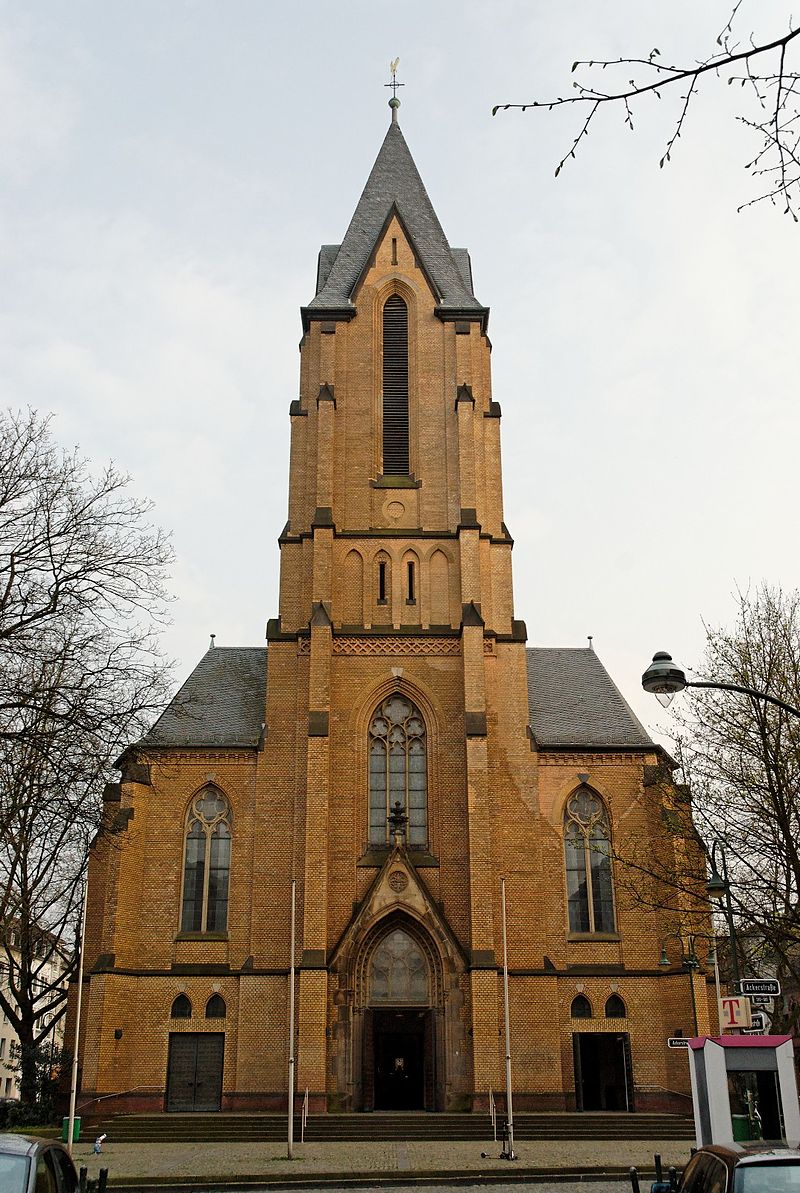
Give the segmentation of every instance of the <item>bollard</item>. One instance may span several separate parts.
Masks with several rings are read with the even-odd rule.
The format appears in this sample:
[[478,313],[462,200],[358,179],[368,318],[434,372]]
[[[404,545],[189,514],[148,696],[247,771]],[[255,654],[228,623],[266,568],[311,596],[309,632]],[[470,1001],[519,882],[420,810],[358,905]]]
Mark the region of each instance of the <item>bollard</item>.
[[108,1169],[103,1167],[100,1171],[97,1187],[97,1193],[106,1193],[108,1177]]
[[88,1169],[85,1167],[81,1167],[79,1171],[79,1193],[86,1193],[87,1189],[87,1181]]
[[678,1175],[677,1170],[673,1165],[668,1170],[668,1174],[670,1189],[671,1193],[677,1193],[678,1185]]
[[640,1193],[640,1187],[638,1173],[637,1169],[634,1167],[629,1168],[629,1175],[632,1189],[632,1193]]
[[654,1163],[656,1180],[651,1186],[651,1193],[669,1193],[672,1187],[669,1182],[664,1180],[661,1154],[657,1153],[654,1156]]

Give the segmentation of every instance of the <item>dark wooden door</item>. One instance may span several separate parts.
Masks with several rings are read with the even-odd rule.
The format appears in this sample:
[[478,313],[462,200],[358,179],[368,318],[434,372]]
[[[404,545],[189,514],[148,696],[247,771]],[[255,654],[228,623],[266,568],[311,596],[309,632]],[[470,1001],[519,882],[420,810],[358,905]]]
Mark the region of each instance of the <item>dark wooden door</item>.
[[576,1109],[584,1111],[633,1111],[631,1066],[628,1033],[574,1033],[573,1039]]
[[374,1064],[374,1086],[375,1110],[422,1110],[425,1105],[424,1037],[425,1020],[430,1012],[398,1008],[382,1008],[373,1012]]
[[170,1033],[166,1109],[173,1112],[207,1112],[220,1110],[221,1100],[224,1052],[224,1033]]

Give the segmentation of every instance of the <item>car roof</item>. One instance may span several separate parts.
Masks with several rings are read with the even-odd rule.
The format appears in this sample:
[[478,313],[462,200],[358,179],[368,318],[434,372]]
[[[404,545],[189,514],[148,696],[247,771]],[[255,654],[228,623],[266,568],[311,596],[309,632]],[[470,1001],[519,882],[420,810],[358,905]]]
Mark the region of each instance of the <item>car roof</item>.
[[800,1162],[800,1145],[793,1142],[786,1145],[774,1142],[753,1141],[745,1144],[739,1143],[706,1145],[699,1150],[705,1153],[710,1153],[738,1166],[755,1164],[772,1161],[776,1159]]
[[783,1161],[788,1160],[800,1164],[800,1151],[795,1147],[771,1145],[761,1149],[748,1149],[739,1161],[739,1165],[752,1165],[777,1159]]
[[34,1138],[19,1134],[11,1133],[4,1133],[0,1135],[0,1152],[8,1154],[29,1155],[34,1149],[37,1144],[43,1142],[43,1140]]

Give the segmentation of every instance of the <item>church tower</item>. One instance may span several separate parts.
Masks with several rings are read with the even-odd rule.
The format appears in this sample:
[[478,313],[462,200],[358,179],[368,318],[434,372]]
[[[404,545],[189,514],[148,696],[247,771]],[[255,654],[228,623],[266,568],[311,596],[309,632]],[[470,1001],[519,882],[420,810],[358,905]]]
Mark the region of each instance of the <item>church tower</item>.
[[[429,1031],[456,1040],[449,1062],[467,1055],[467,1020],[452,1008],[468,999],[475,1047],[470,1075],[428,1074],[431,1109],[475,1084],[485,1090],[495,1079],[497,1022],[494,831],[498,828],[489,777],[521,788],[528,756],[525,627],[512,618],[511,539],[503,521],[500,457],[500,410],[491,393],[488,311],[474,296],[469,253],[449,246],[401,131],[394,116],[343,241],[320,250],[316,294],[303,313],[300,398],[293,404],[289,520],[281,538],[280,619],[268,626],[270,658],[283,657],[309,715],[302,834],[304,957],[335,964],[345,1013],[335,1039],[361,1049],[366,998],[341,958],[364,947],[349,923],[351,906],[364,899],[389,853],[389,813],[397,800],[408,818],[405,857],[429,907],[428,930],[451,940],[452,955],[432,966],[429,981],[441,992]],[[311,1089],[319,1089],[324,1076],[326,975],[323,968],[301,975],[300,1014],[319,999],[318,1068],[305,1073]],[[431,950],[411,916],[407,926],[416,948]],[[269,686],[266,724],[273,729],[272,701],[284,698]],[[335,1057],[342,1076],[352,1070],[353,1058]],[[307,1039],[301,1073],[314,1054]],[[397,924],[405,914],[397,898]]]
[[288,520],[280,536],[280,610],[267,624],[267,647],[210,648],[148,736],[123,757],[121,781],[105,791],[113,839],[98,839],[91,862],[82,1101],[114,1093],[119,1109],[282,1109],[287,1089],[291,890],[297,886],[297,1082],[316,1110],[479,1109],[503,1084],[500,877],[506,879],[515,1096],[519,1109],[685,1109],[686,1064],[652,1040],[704,1028],[708,1015],[703,975],[657,964],[673,922],[629,897],[616,858],[656,840],[668,775],[663,752],[649,739],[591,649],[529,648],[512,603],[511,540],[503,515],[499,404],[492,399],[487,309],[475,296],[469,253],[448,243],[397,121],[398,101],[393,98],[391,123],[342,242],[320,249],[315,294],[303,310],[299,396],[292,404]]

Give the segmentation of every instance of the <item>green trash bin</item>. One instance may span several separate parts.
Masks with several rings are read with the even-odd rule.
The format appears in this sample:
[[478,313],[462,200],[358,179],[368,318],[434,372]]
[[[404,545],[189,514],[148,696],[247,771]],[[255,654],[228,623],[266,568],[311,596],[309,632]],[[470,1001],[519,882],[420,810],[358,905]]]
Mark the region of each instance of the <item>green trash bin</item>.
[[752,1137],[749,1118],[747,1114],[732,1114],[732,1130],[734,1141],[739,1142],[747,1142],[751,1141]]
[[[72,1143],[79,1142],[80,1137],[81,1119],[76,1116],[73,1122],[73,1130]],[[62,1142],[67,1143],[68,1139],[69,1121],[69,1117],[62,1118],[62,1133],[61,1138]]]

